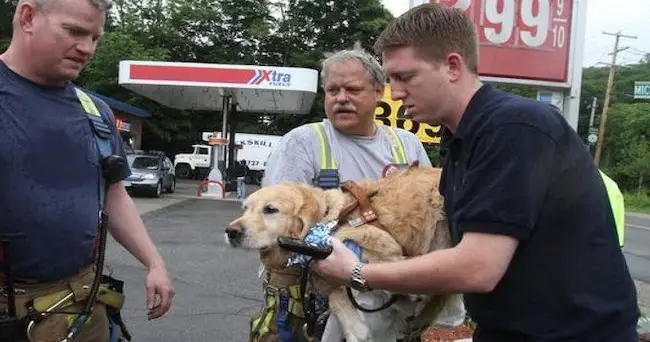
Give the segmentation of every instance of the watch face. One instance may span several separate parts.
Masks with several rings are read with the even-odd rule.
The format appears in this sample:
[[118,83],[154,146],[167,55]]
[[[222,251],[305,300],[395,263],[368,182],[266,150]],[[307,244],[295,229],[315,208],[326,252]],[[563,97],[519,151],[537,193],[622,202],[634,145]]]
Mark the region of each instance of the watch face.
[[365,282],[358,279],[352,279],[350,286],[351,287],[356,290],[363,292],[370,290]]

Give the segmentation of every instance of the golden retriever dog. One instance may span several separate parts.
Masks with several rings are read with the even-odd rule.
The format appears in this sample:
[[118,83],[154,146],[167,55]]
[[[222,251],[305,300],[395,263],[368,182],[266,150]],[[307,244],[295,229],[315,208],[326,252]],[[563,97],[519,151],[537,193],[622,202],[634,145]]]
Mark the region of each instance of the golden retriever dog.
[[[353,188],[324,190],[306,184],[284,183],[263,188],[250,195],[243,203],[244,213],[232,222],[226,230],[226,242],[234,247],[258,250],[261,262],[270,272],[277,271],[276,280],[282,287],[299,280],[296,274],[284,276],[288,270],[284,270],[292,253],[280,249],[276,241],[279,236],[304,237],[315,224],[338,220],[339,225],[332,235],[342,241],[351,240],[362,247],[363,256],[369,263],[394,261],[425,254],[431,251],[450,247],[449,230],[443,208],[443,199],[438,190],[441,169],[411,167],[393,173],[381,179],[359,183]],[[358,304],[367,309],[374,309],[381,306],[393,296],[397,299],[386,309],[375,312],[367,312],[356,309],[348,296],[345,287],[332,288],[314,272],[309,276],[315,279],[314,284],[316,291],[328,295],[331,313],[337,318],[347,342],[367,341],[380,342],[394,342],[401,339],[407,341],[420,334],[433,323],[444,307],[454,296],[397,294],[379,290],[362,293],[352,289],[353,296]],[[360,207],[363,202],[373,210],[377,217],[361,224],[351,224],[351,219],[362,217]]]

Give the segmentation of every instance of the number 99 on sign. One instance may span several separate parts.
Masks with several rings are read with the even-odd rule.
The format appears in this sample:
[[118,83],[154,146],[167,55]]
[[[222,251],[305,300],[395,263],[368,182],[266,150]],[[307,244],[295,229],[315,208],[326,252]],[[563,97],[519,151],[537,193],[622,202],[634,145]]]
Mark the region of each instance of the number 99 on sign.
[[567,40],[568,20],[570,19],[569,0],[429,0],[445,6],[458,8],[474,16],[474,21],[477,27],[481,42],[496,45],[504,45],[519,46],[531,48],[551,47],[560,49],[564,47]]
[[397,102],[391,100],[390,91],[390,86],[386,84],[383,98],[379,101],[375,111],[375,120],[378,122],[391,127],[404,129],[416,135],[423,144],[440,144],[440,126],[431,126],[427,124],[411,120],[406,118],[406,108],[401,105],[401,101]]

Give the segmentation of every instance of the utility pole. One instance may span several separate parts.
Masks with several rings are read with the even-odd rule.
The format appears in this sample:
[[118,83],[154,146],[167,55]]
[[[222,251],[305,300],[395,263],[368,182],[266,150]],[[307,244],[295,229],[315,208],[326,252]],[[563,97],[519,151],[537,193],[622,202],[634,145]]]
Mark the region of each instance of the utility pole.
[[612,56],[612,60],[610,66],[608,81],[606,91],[600,122],[596,150],[594,158],[594,162],[597,167],[599,166],[603,146],[605,131],[605,127],[613,83],[617,56],[618,52],[628,49],[628,47],[619,49],[619,42],[621,37],[633,39],[638,38],[635,36],[622,35],[620,31],[616,33],[603,32],[603,34],[616,36],[615,37],[614,51],[610,53]]

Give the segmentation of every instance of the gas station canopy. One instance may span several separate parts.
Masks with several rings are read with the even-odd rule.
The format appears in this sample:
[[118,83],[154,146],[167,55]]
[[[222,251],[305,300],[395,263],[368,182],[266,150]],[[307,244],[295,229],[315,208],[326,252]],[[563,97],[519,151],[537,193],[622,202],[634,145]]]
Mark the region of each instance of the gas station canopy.
[[223,96],[229,96],[239,112],[251,112],[273,114],[304,114],[309,113],[317,92],[318,82],[318,71],[311,69],[301,68],[243,65],[142,61],[121,61],[119,67],[119,84],[124,87],[170,108],[196,110],[222,111]]

